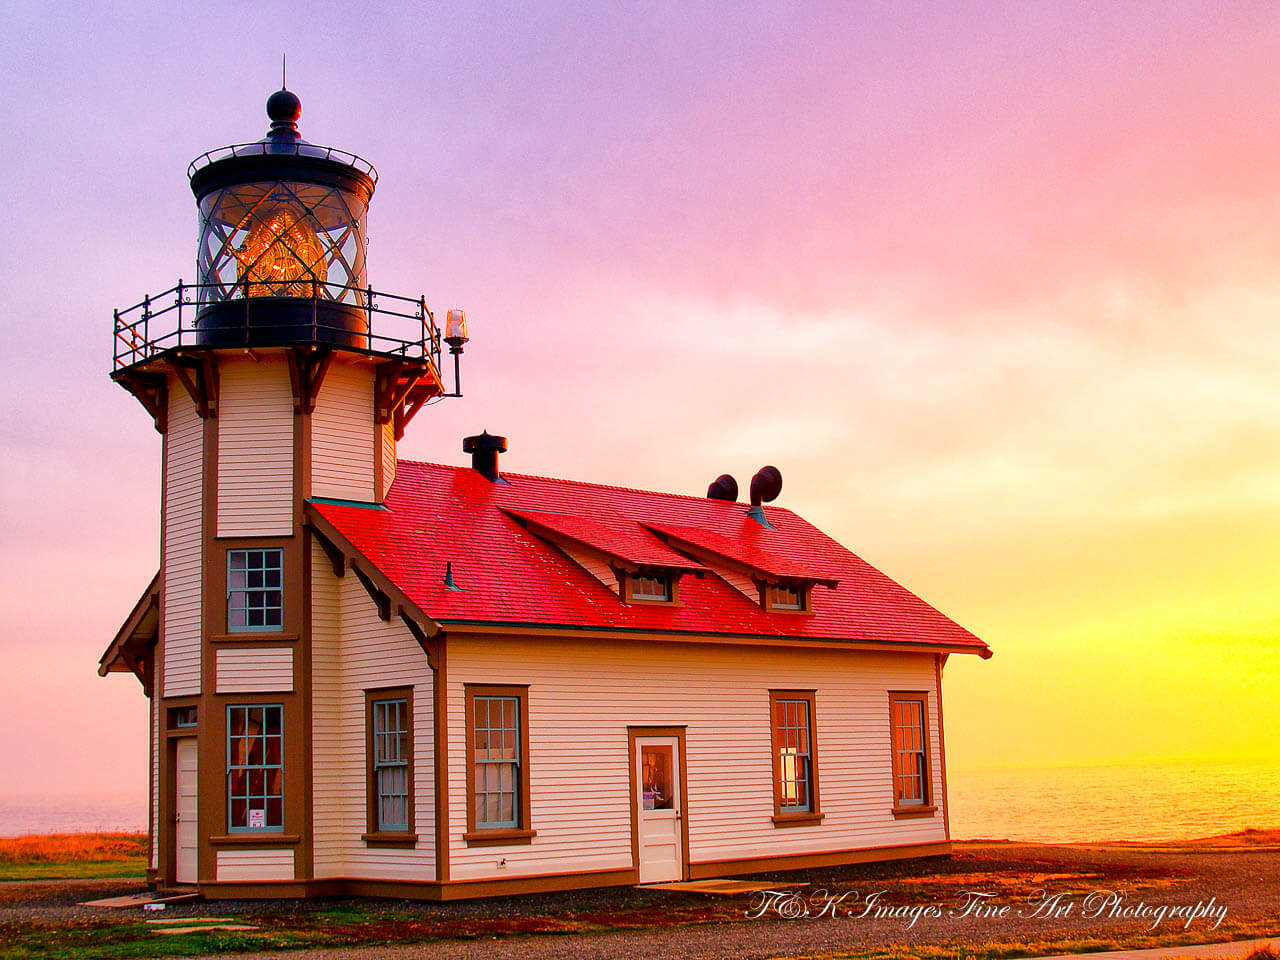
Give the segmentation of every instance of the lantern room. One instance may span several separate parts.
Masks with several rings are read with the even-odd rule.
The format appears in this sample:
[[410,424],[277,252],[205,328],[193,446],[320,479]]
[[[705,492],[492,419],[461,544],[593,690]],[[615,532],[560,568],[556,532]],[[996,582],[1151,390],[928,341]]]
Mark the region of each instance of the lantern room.
[[200,287],[198,327],[205,345],[240,343],[249,330],[249,345],[275,345],[298,339],[304,326],[318,341],[351,344],[367,331],[364,314],[369,296],[365,260],[366,213],[378,177],[372,165],[355,155],[305,142],[297,129],[302,105],[295,94],[282,88],[266,101],[271,128],[262,140],[211,151],[194,160],[188,171],[199,214],[199,238],[196,267]]

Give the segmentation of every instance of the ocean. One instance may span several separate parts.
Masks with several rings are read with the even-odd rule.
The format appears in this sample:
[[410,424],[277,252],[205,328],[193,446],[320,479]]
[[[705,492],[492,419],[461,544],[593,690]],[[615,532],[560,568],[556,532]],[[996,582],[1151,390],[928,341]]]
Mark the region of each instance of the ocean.
[[[1196,838],[1250,828],[1280,829],[1280,763],[1270,764],[1141,765],[992,771],[952,770],[948,772],[952,836],[957,839],[986,838],[1059,842],[1098,840],[1172,840]],[[123,793],[66,795],[0,795],[0,836],[40,833],[102,831],[146,831],[145,791]]]

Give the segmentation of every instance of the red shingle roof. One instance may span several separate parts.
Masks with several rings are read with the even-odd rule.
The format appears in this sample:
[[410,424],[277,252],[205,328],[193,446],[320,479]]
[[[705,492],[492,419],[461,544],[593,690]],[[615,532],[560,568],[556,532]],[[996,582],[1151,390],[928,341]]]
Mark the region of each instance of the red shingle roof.
[[[670,524],[646,523],[646,527],[667,537],[675,546],[686,544],[774,577],[826,582],[833,585],[837,583],[836,579],[815,571],[814,566],[806,561],[776,555],[762,545],[758,536],[733,538],[702,528]],[[754,526],[767,535],[768,531],[753,521]]]
[[528,521],[534,528],[541,527],[552,533],[587,546],[629,565],[660,567],[684,570],[704,570],[703,565],[672,549],[633,520],[612,521],[594,520],[568,514],[503,508],[505,513]]
[[[493,484],[472,468],[400,461],[383,509],[312,500],[311,507],[436,622],[547,625],[603,629],[924,644],[991,655],[985,643],[787,509],[766,507],[772,531],[746,516],[744,505],[708,499],[505,473],[508,484]],[[682,579],[679,606],[627,604],[553,545],[526,529],[510,513],[519,513],[599,538],[611,530],[615,550],[669,558],[672,551],[639,526],[701,532],[723,546],[725,540],[741,546],[742,555],[775,560],[811,579],[839,581],[837,589],[814,588],[813,615],[766,612],[714,573]],[[459,593],[445,588],[445,562],[451,562]]]

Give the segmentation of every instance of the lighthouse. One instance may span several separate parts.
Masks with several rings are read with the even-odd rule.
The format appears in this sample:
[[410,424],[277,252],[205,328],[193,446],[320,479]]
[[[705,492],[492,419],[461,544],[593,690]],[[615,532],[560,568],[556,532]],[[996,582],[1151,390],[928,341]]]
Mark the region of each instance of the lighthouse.
[[[308,500],[347,503],[377,511],[396,475],[396,443],[418,410],[448,393],[441,379],[441,334],[424,298],[377,291],[370,285],[366,257],[368,211],[378,179],[374,166],[354,154],[308,142],[298,133],[301,101],[283,88],[267,99],[270,128],[263,139],[209,151],[187,169],[199,216],[195,279],[115,313],[113,379],[139,399],[162,436],[161,561],[157,576],[104,668],[136,672],[151,697],[151,876],[163,885],[192,884],[240,875],[288,880],[307,875],[311,860],[312,624],[312,536],[303,511]],[[466,339],[465,316],[455,309],[445,332],[455,363]]]
[[99,660],[99,673],[133,673],[150,699],[150,876],[157,886],[213,897],[366,896],[450,899],[730,876],[950,853],[942,700],[942,668],[952,654],[992,655],[986,643],[777,502],[783,478],[773,465],[756,472],[745,504],[728,474],[697,497],[513,472],[506,437],[484,432],[461,440],[466,465],[397,460],[396,445],[409,421],[431,401],[456,395],[466,316],[450,309],[441,332],[423,298],[376,291],[367,275],[365,226],[378,175],[362,158],[300,138],[298,97],[284,89],[270,96],[266,137],[202,154],[188,168],[200,225],[195,278],[116,314],[113,378],[141,401],[162,436],[160,568]]

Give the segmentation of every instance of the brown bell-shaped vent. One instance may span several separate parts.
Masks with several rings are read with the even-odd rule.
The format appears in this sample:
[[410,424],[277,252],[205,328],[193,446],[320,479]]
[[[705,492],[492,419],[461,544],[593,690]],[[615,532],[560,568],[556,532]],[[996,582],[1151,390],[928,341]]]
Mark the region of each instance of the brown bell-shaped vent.
[[736,502],[738,495],[738,485],[736,479],[728,474],[722,474],[709,485],[706,496],[709,499]]
[[747,514],[766,528],[774,529],[766,518],[762,506],[763,502],[771,502],[779,496],[782,488],[782,475],[776,466],[768,465],[759,470],[753,477],[750,484],[751,505]]

